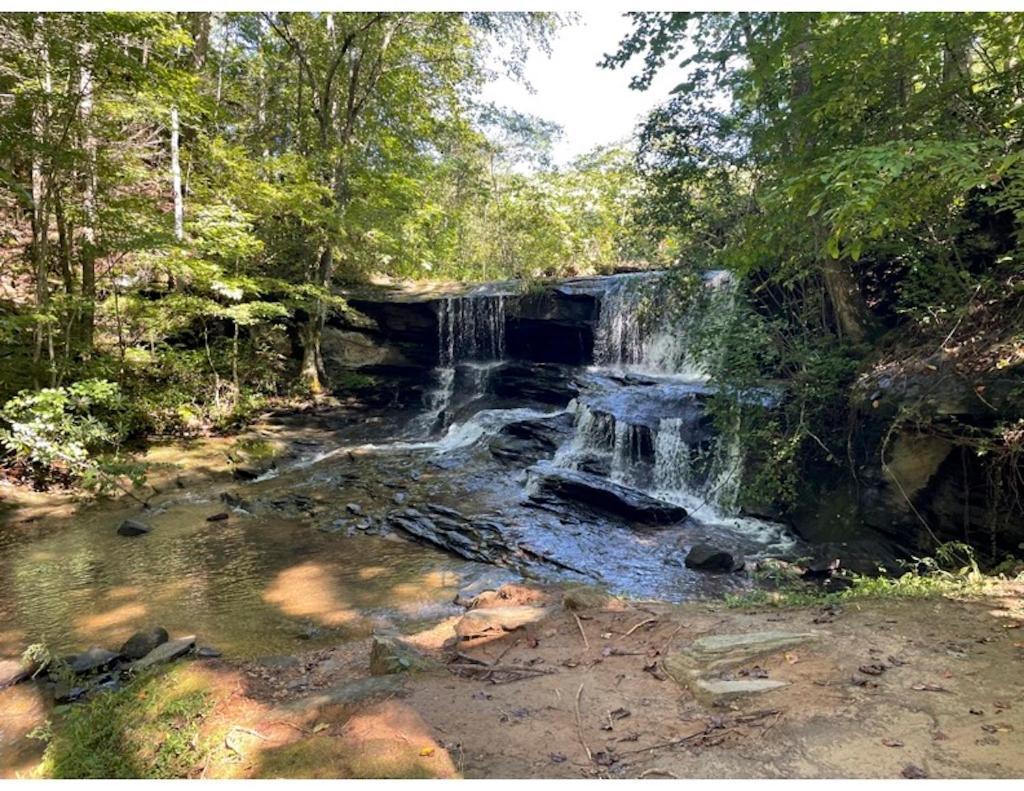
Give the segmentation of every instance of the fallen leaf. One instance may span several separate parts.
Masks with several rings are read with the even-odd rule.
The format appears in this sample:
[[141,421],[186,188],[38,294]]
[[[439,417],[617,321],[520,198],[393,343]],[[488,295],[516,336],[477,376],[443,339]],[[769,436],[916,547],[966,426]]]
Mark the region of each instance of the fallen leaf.
[[320,722],[315,724],[312,730],[313,733],[318,733],[324,731],[330,727],[328,723]]
[[904,746],[904,742],[900,740],[896,739],[891,739],[887,738],[880,741],[885,746],[893,748],[898,748]]
[[926,683],[916,683],[911,686],[911,690],[920,691],[943,692],[949,691],[937,684],[928,682]]
[[419,754],[422,757],[432,757],[435,753],[435,747],[424,747],[420,749]]
[[1021,628],[1021,622],[1013,622],[1011,623],[1004,623],[1003,626],[1004,629],[1016,629]]
[[784,654],[786,661],[790,664],[796,664],[799,660],[798,654],[788,652]]
[[563,763],[567,761],[567,757],[563,754],[559,753],[551,753],[549,757],[552,763]]

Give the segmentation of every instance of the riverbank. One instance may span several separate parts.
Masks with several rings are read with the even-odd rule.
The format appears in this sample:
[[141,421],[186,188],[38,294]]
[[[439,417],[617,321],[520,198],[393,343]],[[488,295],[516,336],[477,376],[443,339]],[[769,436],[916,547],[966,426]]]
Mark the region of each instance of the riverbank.
[[[196,717],[192,765],[174,764],[188,777],[915,777],[1018,777],[1024,774],[1024,711],[1020,670],[1024,657],[1024,584],[1001,581],[968,598],[868,599],[823,607],[737,609],[715,601],[672,604],[582,597],[559,587],[521,586],[482,596],[468,613],[476,626],[521,615],[521,627],[466,638],[465,615],[455,615],[405,638],[425,663],[420,671],[371,676],[374,638],[263,661],[193,660],[173,667],[148,690],[169,703],[199,694],[204,704]],[[126,696],[116,752],[95,765],[150,772],[151,745],[138,740],[152,729]],[[59,774],[83,765],[58,716],[50,749],[40,769],[41,745],[4,769],[8,777]],[[700,674],[739,686],[777,682],[779,687],[755,694],[709,696],[685,680],[708,637],[732,648],[710,660],[705,654]],[[32,708],[30,688],[24,687],[21,707]],[[496,617],[494,603],[511,609]]]

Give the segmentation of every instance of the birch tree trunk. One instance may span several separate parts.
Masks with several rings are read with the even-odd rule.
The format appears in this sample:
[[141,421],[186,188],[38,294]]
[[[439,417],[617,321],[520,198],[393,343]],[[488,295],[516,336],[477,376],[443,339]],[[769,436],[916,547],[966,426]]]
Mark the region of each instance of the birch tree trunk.
[[177,106],[172,106],[170,111],[171,131],[171,169],[174,209],[174,234],[177,241],[182,242],[184,238],[184,203],[183,199],[179,150],[180,127],[179,120],[179,114]]
[[92,116],[94,103],[93,76],[90,64],[92,44],[84,41],[79,47],[80,67],[80,100],[79,111],[83,137],[83,147],[85,155],[85,174],[83,196],[82,240],[80,249],[82,280],[81,293],[83,303],[79,342],[85,356],[90,356],[94,343],[96,232],[95,226],[97,181],[97,161],[96,140],[92,127]]

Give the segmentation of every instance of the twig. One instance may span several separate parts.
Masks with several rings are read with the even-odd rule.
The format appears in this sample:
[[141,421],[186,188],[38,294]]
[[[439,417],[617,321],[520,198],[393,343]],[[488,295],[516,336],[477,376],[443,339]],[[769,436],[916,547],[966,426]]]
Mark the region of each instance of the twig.
[[580,710],[580,700],[585,685],[581,683],[578,689],[575,699],[575,714],[579,740],[584,749],[589,760],[593,763],[593,756],[591,751],[584,738]]
[[500,665],[493,664],[489,665],[484,665],[473,663],[467,663],[455,662],[449,664],[448,667],[462,669],[484,671],[488,673],[515,673],[541,675],[557,673],[557,671],[549,669],[526,666]]
[[573,612],[573,616],[575,620],[584,643],[585,649],[589,651],[590,646],[579,616],[574,613]]
[[629,629],[620,639],[623,639],[631,635],[640,628],[648,624],[657,623],[658,619],[656,618],[649,618],[642,621],[637,624]]
[[656,768],[651,768],[642,772],[639,776],[640,780],[652,775],[664,775],[676,779],[681,779],[679,776],[668,770]]

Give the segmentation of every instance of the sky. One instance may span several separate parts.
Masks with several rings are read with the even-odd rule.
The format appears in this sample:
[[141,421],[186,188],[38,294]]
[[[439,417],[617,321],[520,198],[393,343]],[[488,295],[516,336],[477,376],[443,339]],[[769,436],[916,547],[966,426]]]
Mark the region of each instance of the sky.
[[629,88],[630,77],[639,72],[641,60],[637,57],[624,69],[603,69],[596,65],[606,53],[616,51],[618,42],[631,30],[631,22],[616,10],[580,11],[578,23],[561,30],[553,43],[551,57],[536,49],[530,51],[524,74],[535,90],[533,94],[510,78],[503,77],[487,85],[481,98],[556,122],[564,128],[564,137],[554,145],[554,164],[564,166],[577,156],[597,146],[616,142],[633,137],[637,123],[648,111],[668,98],[669,91],[682,80],[682,72],[673,64],[666,65],[646,91],[636,91]]

